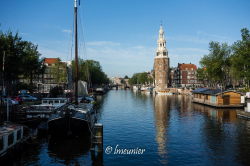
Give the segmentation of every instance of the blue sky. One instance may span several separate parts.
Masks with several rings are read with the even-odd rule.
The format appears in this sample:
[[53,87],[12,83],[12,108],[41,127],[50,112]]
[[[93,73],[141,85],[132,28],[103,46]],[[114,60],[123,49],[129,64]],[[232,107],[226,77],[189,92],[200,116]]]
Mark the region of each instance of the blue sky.
[[[79,24],[80,54],[82,58],[98,60],[101,64],[105,72],[110,76],[118,76],[131,75],[136,72],[150,71],[153,67],[153,62],[155,54],[157,37],[160,24],[162,21],[165,31],[165,36],[167,40],[167,48],[169,52],[170,62],[170,66],[177,66],[177,63],[193,63],[199,66],[199,61],[202,56],[208,53],[208,45],[210,41],[226,42],[230,44],[237,40],[240,40],[240,29],[246,27],[250,30],[250,0],[188,0],[82,0],[79,9]],[[73,0],[0,0],[0,30],[5,31],[9,30],[18,31],[24,40],[28,40],[38,45],[39,50],[43,57],[59,57],[63,60],[71,60],[72,35],[73,21]]]

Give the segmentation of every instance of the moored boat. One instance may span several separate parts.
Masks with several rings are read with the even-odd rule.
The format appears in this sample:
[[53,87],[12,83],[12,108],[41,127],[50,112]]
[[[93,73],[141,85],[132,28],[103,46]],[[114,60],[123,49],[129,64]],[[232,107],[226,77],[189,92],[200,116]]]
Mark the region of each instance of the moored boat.
[[26,114],[26,118],[29,119],[37,118],[48,119],[51,114],[57,109],[58,109],[63,106],[68,102],[68,99],[66,98],[43,98],[42,101],[42,103],[38,105],[32,105],[25,108],[24,109],[24,110]]
[[[95,117],[95,112],[93,108],[93,105],[89,99],[85,97],[83,100],[79,98],[79,92],[78,92],[81,88],[82,87],[78,85],[80,80],[79,81],[78,75],[79,77],[78,66],[78,47],[77,24],[77,11],[78,7],[77,0],[74,0],[74,24],[75,31],[74,29],[75,35],[75,73],[73,74],[75,78],[74,79],[74,101],[70,101],[72,102],[65,104],[62,109],[60,109],[50,116],[50,117],[48,121],[48,132],[50,135],[57,136],[89,136],[92,132],[92,128],[94,127]],[[85,91],[83,94],[87,92],[86,89],[87,85],[85,83],[85,86],[83,86],[82,90]],[[78,101],[83,101],[83,103],[82,103]]]
[[51,115],[51,116],[48,121],[48,133],[53,136],[72,136],[70,135],[77,136],[90,136],[90,135],[92,131],[93,125],[95,122],[95,115],[94,117],[95,112],[93,108],[93,104],[89,103],[79,103],[78,105],[74,104],[70,104],[67,106],[61,111]]
[[9,153],[15,148],[22,143],[28,138],[28,135],[26,135],[25,128],[23,125],[21,125],[10,123],[5,123],[4,125],[0,126],[0,158],[2,158],[6,156]]

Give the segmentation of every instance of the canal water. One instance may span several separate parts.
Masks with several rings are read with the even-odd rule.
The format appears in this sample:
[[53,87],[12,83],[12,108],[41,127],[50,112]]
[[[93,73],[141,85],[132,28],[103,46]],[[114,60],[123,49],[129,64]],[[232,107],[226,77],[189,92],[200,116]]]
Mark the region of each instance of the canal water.
[[54,140],[50,138],[44,137],[38,139],[33,143],[25,148],[16,161],[11,161],[10,165],[39,165],[43,166],[52,165],[117,165],[121,166],[134,165],[175,165],[173,166],[184,165],[194,166],[201,165],[250,165],[250,121],[236,118],[236,110],[231,110],[225,109],[221,110],[197,104],[193,104],[189,96],[176,95],[170,96],[154,96],[133,92],[129,90],[111,90],[100,99],[100,104],[98,117],[100,121],[104,126],[104,149],[103,153],[94,153],[89,150],[92,144],[80,139]]

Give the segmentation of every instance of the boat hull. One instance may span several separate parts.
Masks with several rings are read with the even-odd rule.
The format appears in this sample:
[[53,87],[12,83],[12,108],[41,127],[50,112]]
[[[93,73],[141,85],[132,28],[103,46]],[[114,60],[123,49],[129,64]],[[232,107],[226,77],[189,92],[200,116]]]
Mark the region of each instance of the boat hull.
[[90,132],[91,126],[89,122],[79,118],[69,117],[69,118],[65,116],[66,117],[62,117],[55,119],[54,119],[48,122],[48,133],[53,136],[90,136],[91,130]]

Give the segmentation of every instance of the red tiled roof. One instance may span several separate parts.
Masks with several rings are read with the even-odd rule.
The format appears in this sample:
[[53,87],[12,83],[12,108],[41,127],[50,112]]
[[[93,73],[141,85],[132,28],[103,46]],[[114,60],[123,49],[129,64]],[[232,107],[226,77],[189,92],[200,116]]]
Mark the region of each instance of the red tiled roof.
[[194,69],[192,70],[197,70],[197,66],[194,64],[178,64],[179,69],[182,70],[186,70],[187,67],[187,70],[191,70],[192,67]]
[[46,58],[45,57],[44,62],[48,64],[53,64],[59,62],[59,58]]

